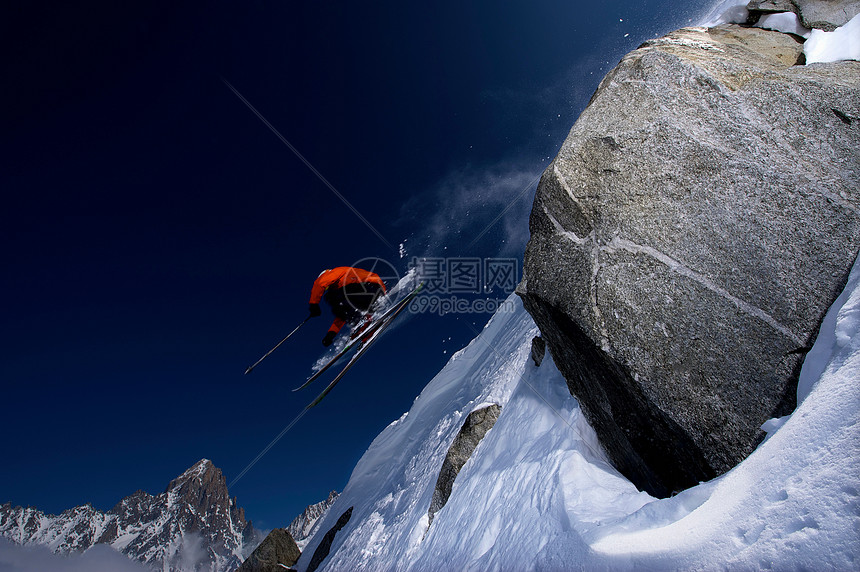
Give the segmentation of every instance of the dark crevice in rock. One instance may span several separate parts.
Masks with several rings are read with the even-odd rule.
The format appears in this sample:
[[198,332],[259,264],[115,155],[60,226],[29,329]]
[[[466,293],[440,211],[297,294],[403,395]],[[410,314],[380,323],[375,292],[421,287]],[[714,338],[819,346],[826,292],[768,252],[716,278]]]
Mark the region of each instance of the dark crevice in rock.
[[546,344],[543,338],[539,336],[535,336],[532,341],[531,352],[531,357],[536,367],[540,367],[545,356]]
[[797,60],[794,65],[797,66],[805,66],[806,64],[806,56],[804,52],[800,52],[798,56]]
[[494,404],[472,412],[467,418],[454,441],[449,449],[439,474],[428,514],[430,523],[432,523],[434,516],[447,502],[450,496],[454,482],[458,474],[485,435],[493,426],[498,418],[501,409],[499,405]]
[[344,528],[351,518],[354,507],[350,507],[346,512],[342,514],[336,523],[325,535],[315,551],[307,568],[307,572],[314,572],[329,554],[334,540],[337,533]]
[[[781,400],[777,402],[774,408],[769,415],[770,418],[779,418],[791,414],[797,407],[797,392],[798,382],[803,364],[803,359],[793,360],[794,366],[791,372],[790,382],[785,385]],[[764,434],[760,436],[764,439]],[[803,354],[804,359],[806,354]]]
[[833,108],[832,111],[843,123],[847,125],[851,125],[856,118],[849,115],[836,108]]

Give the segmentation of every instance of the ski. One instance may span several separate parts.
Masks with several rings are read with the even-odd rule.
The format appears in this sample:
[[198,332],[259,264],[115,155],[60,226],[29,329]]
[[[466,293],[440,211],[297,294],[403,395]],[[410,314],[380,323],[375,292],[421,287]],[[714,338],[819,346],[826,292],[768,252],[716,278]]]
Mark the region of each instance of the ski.
[[393,323],[399,313],[406,307],[408,302],[407,298],[411,299],[413,294],[421,288],[421,284],[406,298],[397,304],[388,318],[383,321],[381,320],[375,331],[368,338],[365,334],[361,339],[364,340],[354,356],[350,359],[344,367],[322,392],[306,407],[306,410],[314,407],[320,403],[371,346],[381,335],[390,324]]
[[338,352],[319,370],[313,374],[301,385],[291,391],[296,392],[305,388],[322,375],[340,359],[348,353],[354,346],[356,340],[351,340]]
[[292,390],[294,392],[304,389],[317,379],[360,342],[367,339],[377,331],[387,319],[404,307],[411,301],[424,284],[420,284],[402,299],[394,304],[384,312],[366,328],[354,337],[348,340],[346,345],[329,360],[321,369],[310,376],[306,382]]

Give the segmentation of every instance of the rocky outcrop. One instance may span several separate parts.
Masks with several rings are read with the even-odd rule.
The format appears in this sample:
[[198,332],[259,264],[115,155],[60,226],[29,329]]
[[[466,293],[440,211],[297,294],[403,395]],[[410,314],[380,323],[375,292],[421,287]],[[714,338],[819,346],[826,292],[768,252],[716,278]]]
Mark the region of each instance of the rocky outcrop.
[[289,531],[283,527],[272,531],[237,570],[236,572],[283,572],[291,567],[297,562],[301,555],[299,548]]
[[768,13],[793,12],[797,14],[802,24],[808,28],[817,28],[827,31],[831,31],[845,24],[860,11],[860,0],[753,0],[747,6],[751,13]]
[[234,498],[230,499],[223,473],[209,461],[204,458],[171,482],[163,493],[154,496],[141,490],[125,498],[106,513],[87,505],[70,509],[59,516],[49,515],[32,508],[12,507],[9,503],[0,507],[0,535],[19,544],[41,544],[59,553],[83,552],[96,544],[109,545],[131,558],[166,571],[202,568],[221,571],[234,570],[242,561],[244,556],[259,540],[258,534]]
[[640,488],[662,497],[724,472],[749,454],[762,437],[761,423],[793,410],[798,369],[825,312],[842,287],[860,243],[860,123],[840,119],[860,116],[860,62],[799,66],[803,45],[795,36],[752,28],[721,26],[713,29],[688,28],[649,42],[627,56],[605,78],[540,182],[532,211],[521,294],[555,360],[616,466]]
[[497,420],[501,409],[499,405],[494,404],[476,410],[469,414],[449,449],[439,473],[428,513],[429,521],[431,525],[435,515],[447,502],[450,496],[455,479],[478,445]]
[[317,547],[305,572],[314,572],[322,563],[329,554],[336,535],[347,525],[352,516],[354,507],[351,507],[341,515],[334,526],[327,531],[319,545]]

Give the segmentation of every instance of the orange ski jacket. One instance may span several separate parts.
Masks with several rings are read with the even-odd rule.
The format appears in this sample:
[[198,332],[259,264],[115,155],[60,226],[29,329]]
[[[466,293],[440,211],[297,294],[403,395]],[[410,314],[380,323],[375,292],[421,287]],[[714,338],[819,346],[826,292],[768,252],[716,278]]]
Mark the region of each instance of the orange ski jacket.
[[[348,284],[361,283],[374,283],[379,284],[382,288],[382,292],[386,291],[385,285],[381,278],[375,273],[358,268],[350,267],[338,267],[333,269],[323,271],[314,282],[311,292],[310,301],[311,304],[319,304],[323,297],[326,291],[332,288],[342,288]],[[338,332],[346,322],[342,318],[336,317],[331,326],[330,331]]]

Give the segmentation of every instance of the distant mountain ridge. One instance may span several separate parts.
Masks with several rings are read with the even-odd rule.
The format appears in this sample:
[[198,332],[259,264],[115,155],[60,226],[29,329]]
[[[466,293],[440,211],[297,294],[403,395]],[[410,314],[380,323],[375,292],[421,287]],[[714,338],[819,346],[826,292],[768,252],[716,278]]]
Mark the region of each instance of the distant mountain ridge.
[[302,514],[295,518],[287,528],[287,530],[302,551],[315,532],[321,519],[327,512],[339,496],[336,491],[332,491],[327,499],[318,503],[308,506]]
[[12,507],[11,503],[0,506],[0,536],[22,545],[43,545],[58,553],[82,552],[97,544],[105,544],[133,559],[165,571],[205,570],[230,571],[235,569],[263,538],[246,518],[235,497],[230,499],[224,474],[208,460],[204,458],[168,484],[164,492],[158,495],[139,491],[123,499],[109,511],[102,512],[87,504],[70,509],[59,515],[49,515],[34,508]]

